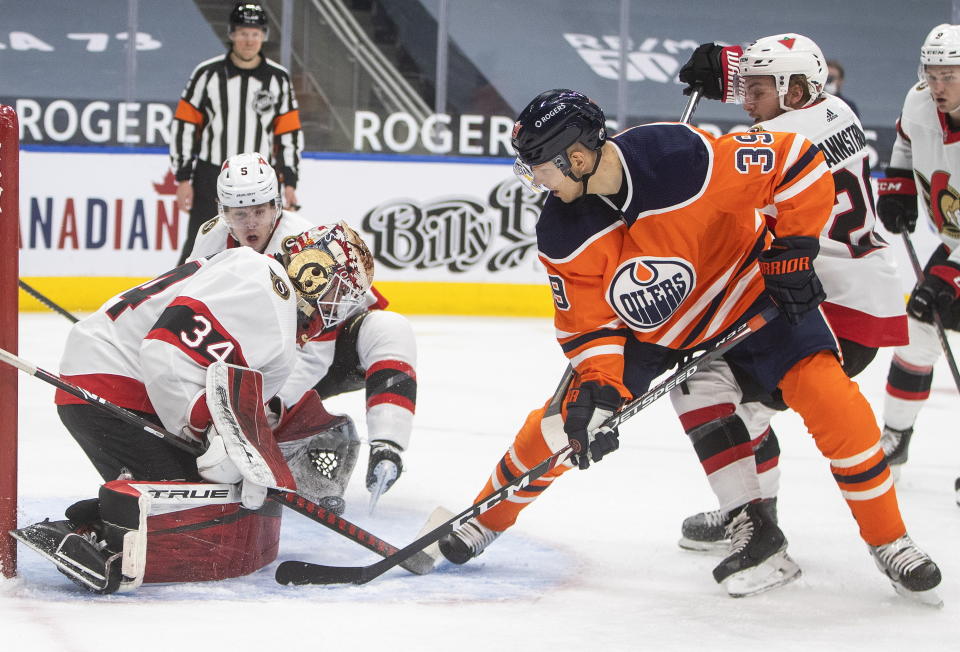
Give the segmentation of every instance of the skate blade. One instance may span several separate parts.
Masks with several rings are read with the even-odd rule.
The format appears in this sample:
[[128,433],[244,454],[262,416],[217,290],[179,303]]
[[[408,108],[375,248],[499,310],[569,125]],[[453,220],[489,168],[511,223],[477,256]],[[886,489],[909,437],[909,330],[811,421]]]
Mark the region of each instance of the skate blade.
[[732,574],[722,582],[729,595],[736,598],[754,595],[785,585],[799,578],[802,572],[800,568],[785,551],[780,551],[754,567]]
[[943,608],[944,604],[942,599],[934,588],[924,591],[911,591],[896,582],[891,581],[892,586],[899,595],[915,602],[935,608]]
[[730,539],[725,539],[714,541],[701,541],[682,537],[678,542],[678,546],[682,549],[690,551],[721,555],[725,557],[729,553],[730,545]]

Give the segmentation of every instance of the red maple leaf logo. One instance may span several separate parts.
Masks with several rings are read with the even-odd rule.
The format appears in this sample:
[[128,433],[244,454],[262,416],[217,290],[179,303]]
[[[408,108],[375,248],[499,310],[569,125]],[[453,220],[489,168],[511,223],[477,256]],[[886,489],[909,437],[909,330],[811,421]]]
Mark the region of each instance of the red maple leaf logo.
[[788,49],[792,49],[795,43],[795,38],[784,37],[778,41],[782,44]]
[[153,183],[154,190],[159,195],[175,195],[176,193],[177,186],[173,172],[169,170],[161,183]]

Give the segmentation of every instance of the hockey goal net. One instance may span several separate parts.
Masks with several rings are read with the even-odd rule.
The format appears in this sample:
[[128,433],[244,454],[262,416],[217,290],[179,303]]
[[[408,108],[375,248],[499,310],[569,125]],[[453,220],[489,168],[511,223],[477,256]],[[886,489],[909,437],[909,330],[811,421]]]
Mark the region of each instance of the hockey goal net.
[[[11,107],[0,105],[0,347],[12,353],[17,353],[18,332],[19,184],[19,132],[17,116]],[[3,576],[10,577],[16,573],[16,542],[7,532],[17,527],[17,430],[18,386],[17,369],[0,363],[0,452],[0,570]]]

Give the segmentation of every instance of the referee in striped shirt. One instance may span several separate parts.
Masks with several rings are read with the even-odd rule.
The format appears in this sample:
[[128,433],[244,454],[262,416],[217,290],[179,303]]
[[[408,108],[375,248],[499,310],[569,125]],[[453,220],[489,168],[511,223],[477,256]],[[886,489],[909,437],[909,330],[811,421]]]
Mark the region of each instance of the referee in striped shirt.
[[273,164],[283,184],[283,198],[286,209],[297,209],[296,191],[303,141],[297,101],[286,69],[261,55],[260,50],[267,36],[267,15],[257,2],[241,2],[234,7],[229,18],[229,38],[232,44],[228,53],[203,62],[197,66],[187,84],[176,110],[170,144],[171,162],[177,181],[177,202],[181,211],[189,211],[188,234],[182,248],[178,265],[182,264],[191,251],[198,228],[218,213],[216,183],[223,162],[231,156],[245,152],[258,152]]

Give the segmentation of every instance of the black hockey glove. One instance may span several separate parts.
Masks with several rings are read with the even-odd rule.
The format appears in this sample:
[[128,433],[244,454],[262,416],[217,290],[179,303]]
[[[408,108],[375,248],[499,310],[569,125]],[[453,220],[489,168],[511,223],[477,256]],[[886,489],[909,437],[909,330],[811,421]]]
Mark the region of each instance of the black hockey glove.
[[908,302],[907,311],[909,315],[924,323],[932,323],[934,309],[943,319],[960,295],[960,265],[950,261],[945,261],[941,264],[935,265],[926,272],[923,281],[916,286]]
[[587,381],[571,391],[568,397],[567,408],[567,416],[564,426],[570,445],[574,452],[571,456],[571,461],[581,469],[587,469],[592,461],[596,462],[619,447],[618,429],[596,429],[621,406],[622,400],[619,393],[614,387],[601,384],[595,381]]
[[[371,492],[377,491],[381,494],[389,490],[399,477],[402,472],[403,466],[401,456],[402,449],[392,442],[384,440],[371,441],[367,472],[365,480],[366,488]],[[378,486],[382,484],[382,489]]]
[[689,85],[683,91],[684,95],[690,95],[694,86],[699,85],[703,87],[703,96],[709,99],[730,102],[734,100],[733,91],[729,82],[736,70],[731,70],[731,60],[735,63],[741,52],[740,46],[725,47],[712,43],[705,43],[696,48],[688,61],[681,68],[678,75],[680,81]]
[[884,227],[890,232],[896,234],[901,233],[905,228],[910,234],[914,231],[918,217],[917,202],[917,191],[912,172],[904,169],[890,168],[886,171],[886,177],[878,180],[879,197],[877,203],[877,212]]
[[790,236],[774,239],[769,249],[760,253],[759,260],[760,270],[764,277],[767,291],[791,324],[798,324],[807,313],[815,309],[826,297],[819,279],[813,267],[813,261],[819,250],[818,238],[806,236]]

